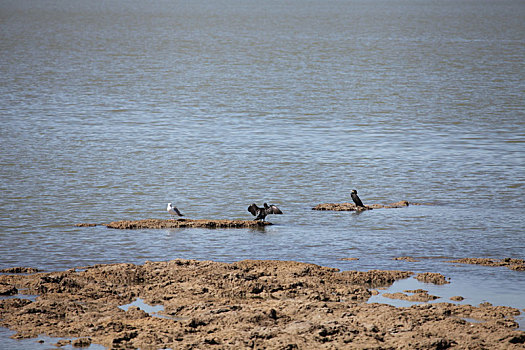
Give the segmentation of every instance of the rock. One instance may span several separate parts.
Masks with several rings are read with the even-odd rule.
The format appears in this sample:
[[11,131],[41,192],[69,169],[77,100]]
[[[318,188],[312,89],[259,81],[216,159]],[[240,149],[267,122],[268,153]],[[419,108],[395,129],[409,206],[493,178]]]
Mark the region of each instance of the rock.
[[[397,308],[390,305],[366,302],[373,293],[368,289],[374,285],[390,285],[397,279],[407,278],[413,273],[404,271],[340,271],[334,268],[290,261],[247,260],[231,263],[177,259],[165,262],[147,262],[142,265],[126,264],[94,265],[81,269],[26,275],[2,275],[0,279],[39,296],[36,301],[14,298],[0,299],[0,327],[7,327],[17,332],[12,338],[19,339],[44,335],[73,339],[70,344],[80,346],[99,344],[107,348],[178,349],[212,348],[229,349],[263,348],[268,349],[312,349],[381,348],[436,349],[451,346],[461,349],[472,348],[488,348],[523,349],[524,332],[517,330],[513,318],[521,312],[516,309],[486,304],[478,306],[443,303],[414,305],[408,308]],[[132,302],[140,297],[147,305],[163,305],[162,317],[151,316],[132,305],[126,312],[118,307]],[[485,320],[482,324],[465,322],[462,318]],[[415,294],[429,294],[422,290],[414,290]]]
[[[313,210],[328,211],[356,211],[358,210],[357,206],[353,203],[322,203],[324,204],[319,204],[313,208],[311,209]],[[360,210],[365,210],[372,209],[368,206],[365,206],[365,208]]]
[[414,273],[406,271],[390,271],[372,270],[367,272],[359,271],[344,271],[340,273],[346,276],[350,276],[356,284],[364,285],[368,287],[374,288],[391,285],[394,281],[410,277]]
[[407,256],[404,257],[397,257],[392,259],[395,260],[400,260],[410,262],[417,262],[421,261],[414,258]]
[[148,313],[141,309],[135,306],[130,306],[126,312],[128,314],[126,315],[128,319],[140,319],[150,317],[150,316]]
[[438,299],[440,297],[428,294],[428,291],[420,290],[416,290],[410,291],[408,290],[404,292],[407,293],[411,293],[410,295],[399,292],[395,293],[384,293],[382,294],[383,296],[388,298],[404,300],[416,302],[427,302],[429,301]]
[[506,267],[513,270],[518,271],[525,271],[525,259],[506,258],[502,259],[480,258],[463,258],[461,259],[446,261],[451,263],[474,264],[486,266],[501,267]]
[[196,220],[190,219],[164,220],[158,219],[143,219],[145,220],[128,221],[128,220],[112,222],[104,225],[109,228],[118,229],[149,229],[184,228],[261,228],[272,224],[266,221],[244,220],[212,220],[200,219]]
[[450,282],[446,280],[445,276],[439,273],[433,273],[428,272],[424,273],[419,273],[414,277],[418,280],[425,283],[431,283],[439,285],[445,284],[449,284]]
[[9,296],[18,294],[18,291],[16,287],[10,285],[0,284],[0,295],[5,296]]
[[365,205],[365,208],[359,208],[353,203],[327,203],[319,204],[311,210],[320,210],[343,211],[351,211],[366,210],[386,208],[401,208],[409,206],[410,203],[407,201],[399,201],[399,202],[383,205],[384,204],[379,204]]
[[34,273],[39,272],[39,270],[35,268],[27,267],[12,267],[10,268],[1,269],[0,272],[1,273]]
[[4,299],[3,302],[4,308],[12,310],[14,310],[22,308],[32,303],[33,302],[27,299],[13,298],[9,298],[11,299]]
[[58,343],[53,344],[54,346],[59,347],[63,347],[68,345],[71,344],[71,340],[66,339],[62,339],[58,341],[56,342]]
[[90,346],[92,342],[90,338],[81,338],[71,341],[71,345],[74,347],[88,347]]

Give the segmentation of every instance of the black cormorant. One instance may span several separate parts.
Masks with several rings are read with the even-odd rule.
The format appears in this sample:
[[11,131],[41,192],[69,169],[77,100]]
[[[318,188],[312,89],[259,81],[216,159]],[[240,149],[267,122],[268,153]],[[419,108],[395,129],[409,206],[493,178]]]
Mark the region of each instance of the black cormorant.
[[283,214],[281,210],[276,206],[272,204],[273,205],[269,205],[266,203],[264,203],[264,207],[262,208],[259,207],[254,203],[248,207],[248,211],[254,216],[256,216],[255,220],[263,220],[264,222],[265,217],[270,214]]
[[353,201],[358,208],[361,207],[365,207],[362,202],[358,195],[357,194],[357,190],[353,189],[351,192],[351,197]]

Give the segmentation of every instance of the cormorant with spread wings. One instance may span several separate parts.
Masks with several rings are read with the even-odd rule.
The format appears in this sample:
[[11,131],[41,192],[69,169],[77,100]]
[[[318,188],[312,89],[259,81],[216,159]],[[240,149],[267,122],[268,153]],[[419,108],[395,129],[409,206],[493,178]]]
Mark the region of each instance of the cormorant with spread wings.
[[262,208],[259,207],[254,203],[248,207],[248,211],[254,216],[256,216],[255,220],[264,220],[267,215],[272,214],[283,214],[281,210],[276,206],[272,204],[273,205],[268,205],[266,202]]

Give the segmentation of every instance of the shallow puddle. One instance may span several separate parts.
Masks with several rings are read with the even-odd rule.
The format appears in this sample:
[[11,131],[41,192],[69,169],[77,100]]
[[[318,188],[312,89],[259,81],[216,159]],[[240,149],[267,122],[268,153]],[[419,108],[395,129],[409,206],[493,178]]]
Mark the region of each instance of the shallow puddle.
[[[487,298],[474,289],[468,289],[459,283],[455,282],[443,285],[438,285],[421,282],[412,277],[406,279],[396,281],[389,287],[385,289],[377,288],[378,294],[370,297],[367,303],[378,303],[391,305],[397,307],[409,307],[413,305],[425,303],[439,303],[444,302],[448,303],[478,305],[484,302],[490,302],[496,305],[507,305],[500,301],[497,295],[490,295],[492,298]],[[425,302],[417,301],[411,301],[387,298],[382,295],[386,293],[404,292],[408,290],[422,289],[426,291],[430,294],[438,296],[438,299]],[[519,325],[519,330],[525,330],[525,312],[520,309],[521,314],[513,318]],[[457,301],[449,299],[458,295],[458,289],[466,292],[463,300]],[[472,323],[481,323],[485,321],[479,320],[469,318],[462,318],[466,321]],[[519,305],[509,305],[518,308],[519,310]]]
[[462,317],[464,318],[460,318],[469,323],[482,323],[486,321],[472,318],[468,318]]
[[173,319],[172,317],[167,316],[159,314],[157,313],[164,310],[164,306],[160,305],[149,305],[145,303],[143,299],[139,298],[137,298],[134,302],[124,305],[118,307],[126,312],[131,306],[137,307],[147,313],[151,316],[155,317]]
[[525,310],[520,310],[521,312],[521,314],[517,316],[514,317],[514,319],[519,325],[518,330],[525,331]]
[[39,295],[21,294],[15,294],[17,295],[4,296],[0,296],[0,299],[26,299],[31,301],[34,302],[38,296]]
[[[79,347],[75,347],[70,344],[58,347],[55,344],[62,340],[70,340],[72,341],[78,338],[57,338],[40,335],[36,338],[22,339],[13,339],[9,337],[15,334],[15,332],[6,328],[0,327],[0,338],[1,340],[0,349],[19,350],[25,350],[29,349],[34,350],[45,350],[54,349],[71,350],[80,349]],[[104,346],[97,344],[91,344],[87,346],[83,346],[82,349],[93,350],[106,350]]]
[[[373,296],[366,302],[371,303],[377,303],[388,304],[397,307],[409,307],[416,304],[435,302],[453,302],[449,300],[445,300],[441,294],[436,289],[443,291],[443,285],[439,286],[421,282],[412,277],[403,280],[399,280],[393,283],[390,287],[378,289],[379,294]],[[404,292],[410,290],[417,290],[419,289],[424,290],[433,295],[439,296],[438,299],[425,302],[419,301],[409,301],[405,300],[388,298],[382,295],[386,293],[395,293],[399,292],[407,294],[413,294]]]

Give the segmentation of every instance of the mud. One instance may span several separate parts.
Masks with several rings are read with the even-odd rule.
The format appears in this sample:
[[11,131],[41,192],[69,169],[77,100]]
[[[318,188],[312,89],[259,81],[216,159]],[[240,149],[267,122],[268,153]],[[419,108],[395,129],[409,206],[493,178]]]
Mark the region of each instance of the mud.
[[[401,271],[345,271],[297,262],[248,260],[230,264],[208,261],[174,260],[166,262],[147,262],[143,265],[124,264],[96,265],[59,272],[9,275],[0,275],[0,284],[26,293],[39,295],[35,301],[12,297],[0,300],[0,326],[16,330],[15,338],[35,337],[40,334],[73,339],[77,347],[94,342],[108,348],[175,349],[337,349],[341,348],[362,349],[402,348],[407,349],[485,348],[496,349],[524,349],[525,332],[517,330],[518,325],[513,318],[521,311],[508,307],[496,307],[486,303],[479,306],[459,305],[448,303],[422,304],[404,308],[366,302],[371,295],[378,293],[373,288],[390,285],[396,280],[409,277],[413,273]],[[138,297],[149,305],[162,305],[165,309],[156,317],[134,306],[125,311],[118,307],[134,302]],[[481,322],[471,323],[464,319],[475,319]],[[61,345],[73,343],[65,339]]]
[[399,201],[399,202],[383,205],[385,204],[379,204],[365,205],[364,209],[363,207],[358,207],[353,203],[327,203],[319,204],[311,210],[320,210],[343,211],[353,211],[368,210],[386,208],[401,208],[409,206],[410,204],[417,205],[417,203],[410,203],[407,201]]
[[[222,219],[218,220],[200,219],[179,219],[175,220],[149,219],[144,219],[142,220],[127,220],[111,222],[108,224],[100,224],[109,228],[116,229],[159,229],[182,228],[261,228],[272,224],[266,221],[244,220],[228,220]],[[77,227],[87,227],[96,226],[96,224],[84,223],[76,224]]]
[[505,267],[517,271],[525,271],[525,259],[519,259],[507,258],[501,259],[479,258],[463,258],[461,259],[446,261],[451,263],[474,264],[486,266]]

